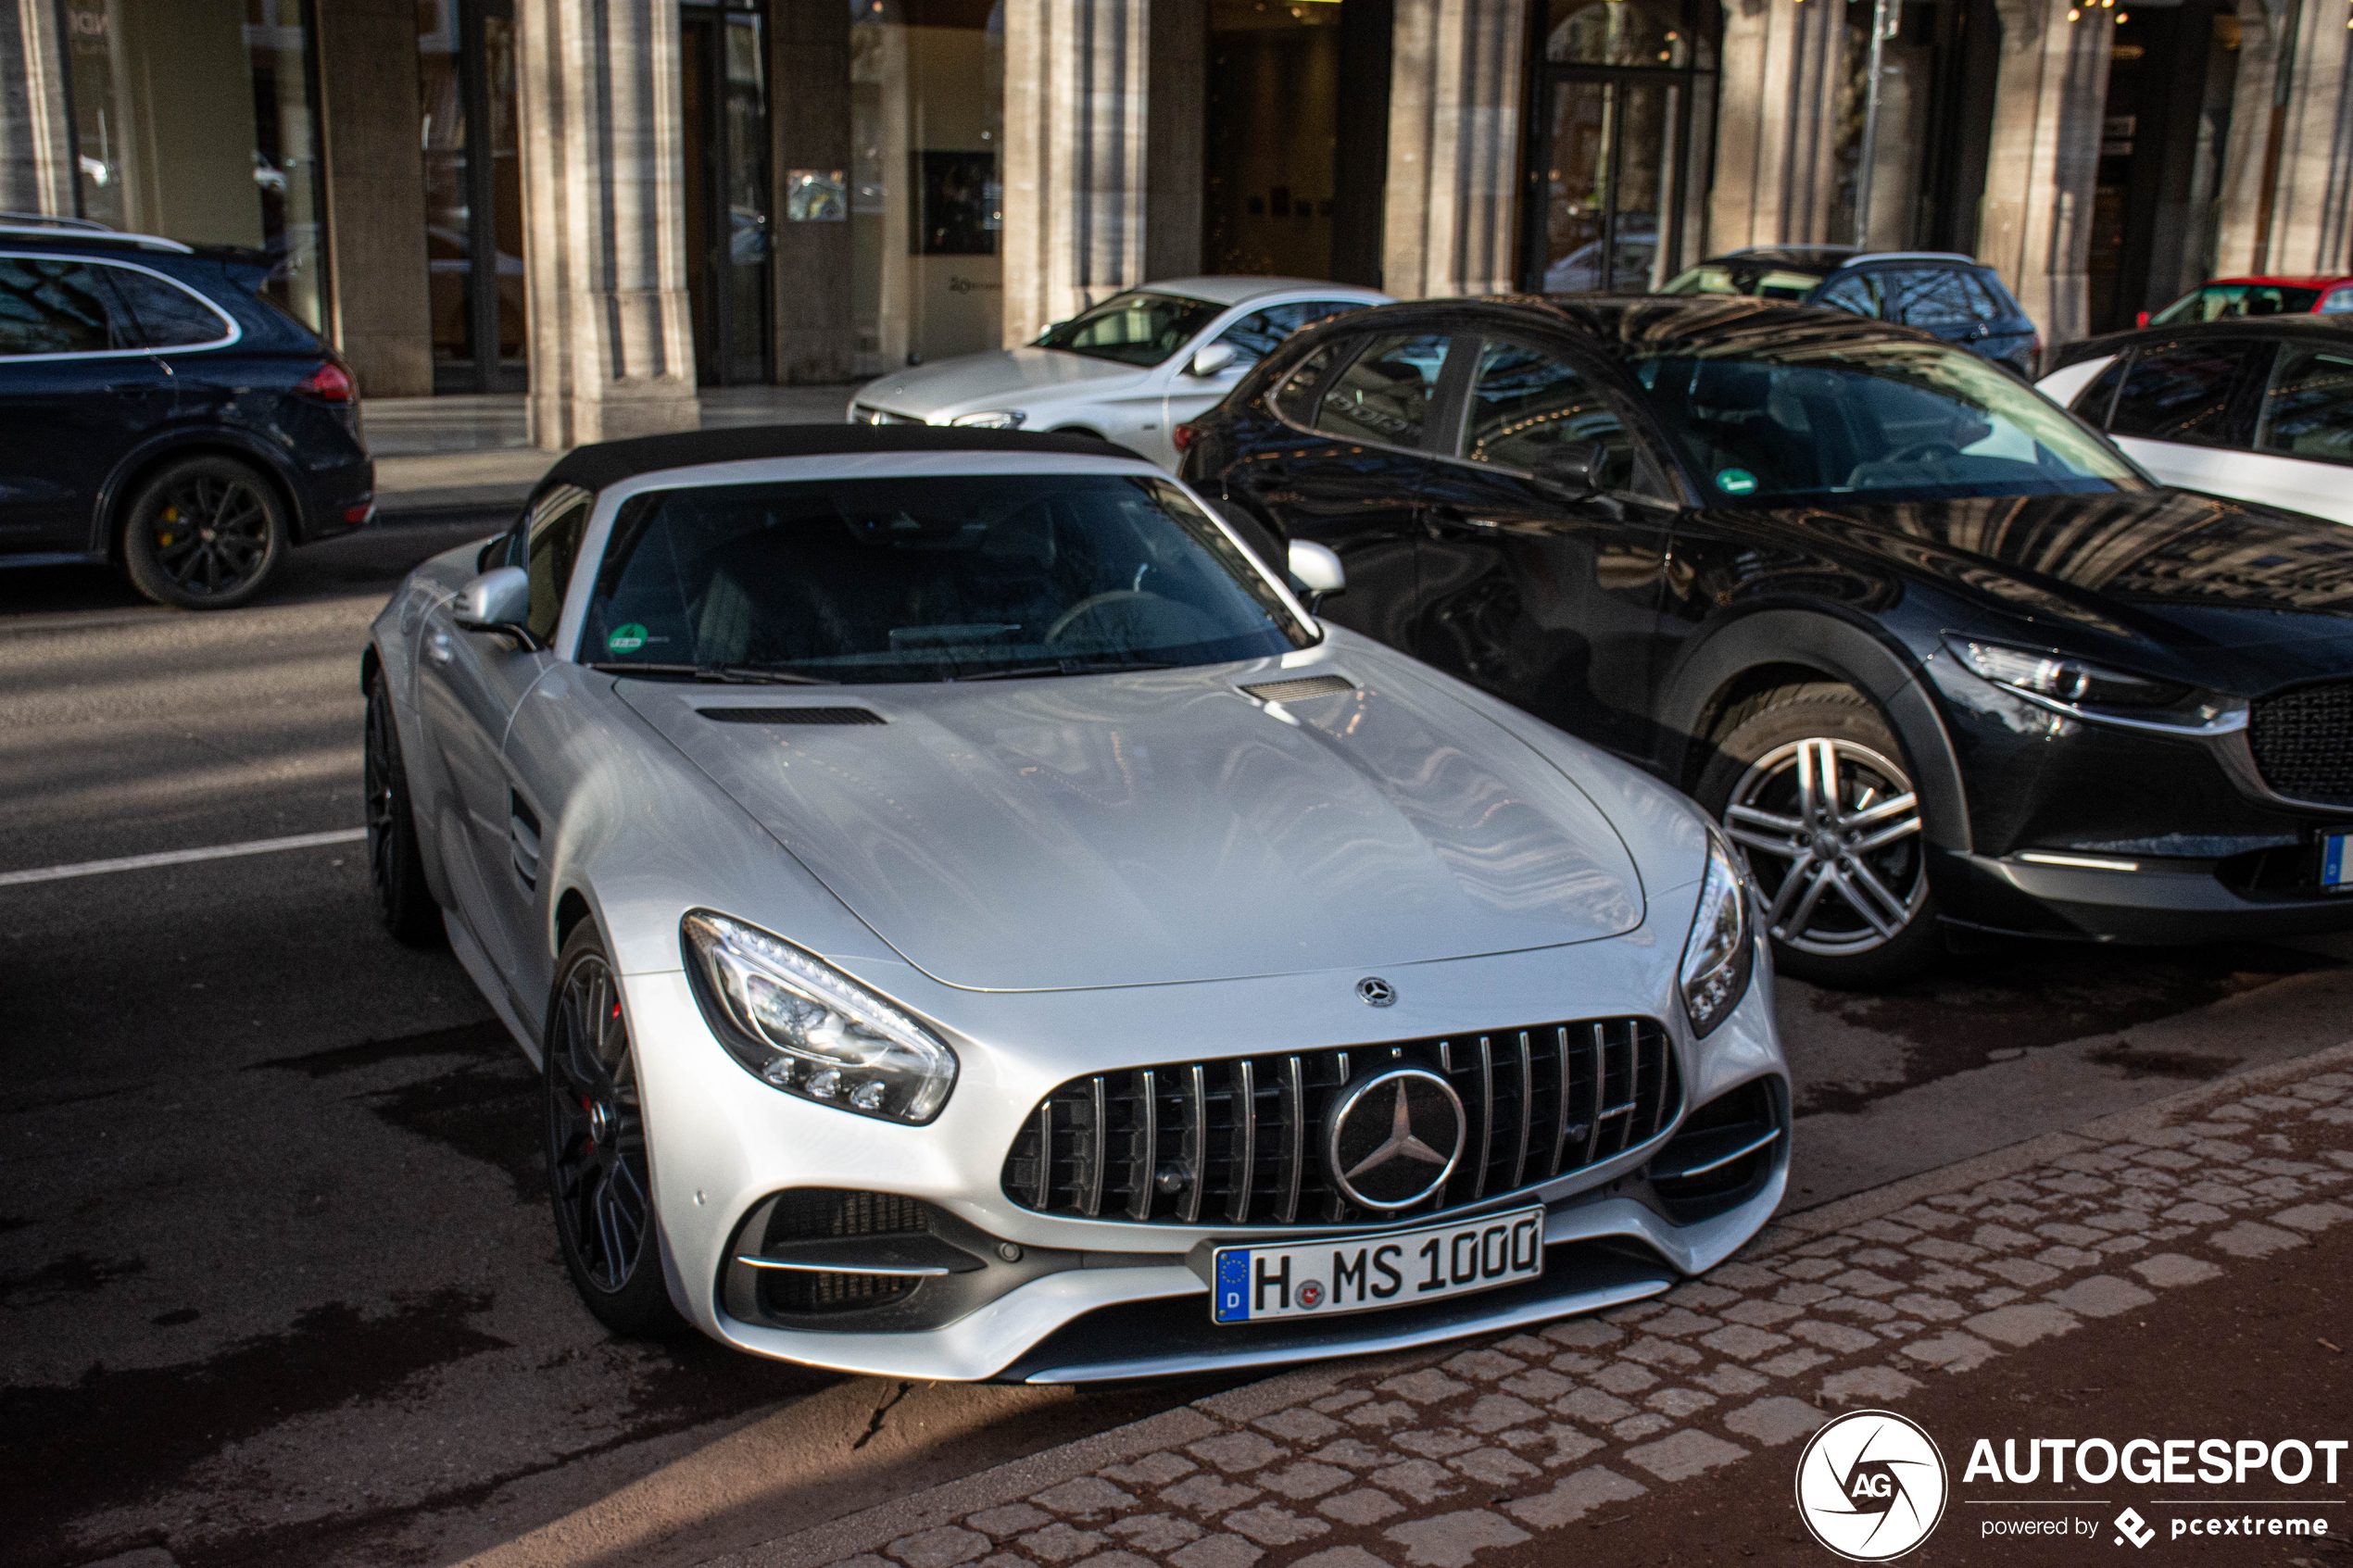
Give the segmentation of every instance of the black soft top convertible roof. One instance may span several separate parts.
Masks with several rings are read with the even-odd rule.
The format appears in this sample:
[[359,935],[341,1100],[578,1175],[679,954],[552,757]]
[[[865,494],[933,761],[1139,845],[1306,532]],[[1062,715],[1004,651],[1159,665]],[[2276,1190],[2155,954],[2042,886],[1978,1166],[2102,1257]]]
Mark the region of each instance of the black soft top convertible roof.
[[1144,460],[1130,449],[1091,436],[912,425],[866,426],[845,423],[806,423],[684,432],[588,445],[573,449],[549,470],[539,489],[565,483],[594,491],[644,473],[700,465],[773,458],[846,455],[970,451],[1068,455]]

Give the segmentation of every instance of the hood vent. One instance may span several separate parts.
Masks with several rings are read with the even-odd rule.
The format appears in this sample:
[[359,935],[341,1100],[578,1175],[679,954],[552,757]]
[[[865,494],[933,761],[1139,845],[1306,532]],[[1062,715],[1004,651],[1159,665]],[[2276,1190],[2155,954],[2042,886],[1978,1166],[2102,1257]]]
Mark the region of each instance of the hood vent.
[[700,708],[696,710],[703,718],[720,722],[747,724],[840,726],[845,725],[876,725],[887,722],[882,716],[867,709],[846,707],[745,707]]
[[1316,696],[1352,693],[1357,688],[1353,681],[1338,675],[1318,675],[1239,687],[1244,693],[1262,702],[1292,702]]

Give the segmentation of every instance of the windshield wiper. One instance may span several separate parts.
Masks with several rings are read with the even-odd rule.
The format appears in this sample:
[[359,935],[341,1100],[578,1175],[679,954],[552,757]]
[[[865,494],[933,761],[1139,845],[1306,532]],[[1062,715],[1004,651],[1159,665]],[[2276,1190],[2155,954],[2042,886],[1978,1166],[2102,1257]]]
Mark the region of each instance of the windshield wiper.
[[837,681],[780,668],[743,664],[708,665],[651,662],[594,662],[587,666],[600,672],[627,676],[686,679],[724,684],[837,684]]
[[967,682],[1050,677],[1172,669],[1177,667],[1170,662],[1140,661],[1114,661],[1066,659],[1053,663],[1021,666],[945,677],[950,682]]

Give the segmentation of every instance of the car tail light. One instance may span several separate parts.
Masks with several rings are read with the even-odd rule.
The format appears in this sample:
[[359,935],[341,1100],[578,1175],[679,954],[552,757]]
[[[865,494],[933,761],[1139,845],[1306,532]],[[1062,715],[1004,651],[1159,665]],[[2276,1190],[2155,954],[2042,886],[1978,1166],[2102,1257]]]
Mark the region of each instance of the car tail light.
[[330,360],[321,364],[294,388],[296,393],[331,404],[348,406],[358,402],[356,384],[349,373],[339,362]]
[[1174,446],[1180,452],[1189,449],[1195,437],[1194,428],[1189,423],[1180,423],[1173,427],[1171,434]]

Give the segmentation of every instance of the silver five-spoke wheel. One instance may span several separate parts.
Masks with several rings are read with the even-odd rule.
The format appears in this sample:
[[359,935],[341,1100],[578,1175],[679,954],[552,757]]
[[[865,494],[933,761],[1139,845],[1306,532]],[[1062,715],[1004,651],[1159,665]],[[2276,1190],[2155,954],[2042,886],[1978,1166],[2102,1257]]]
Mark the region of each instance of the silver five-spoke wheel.
[[1776,940],[1797,951],[1826,956],[1855,955],[1879,947],[1902,933],[1919,913],[1929,891],[1918,797],[1902,766],[1881,751],[1849,739],[1812,735],[1777,746],[1754,761],[1736,783],[1723,811],[1727,834],[1744,847],[1755,872],[1768,930]]

